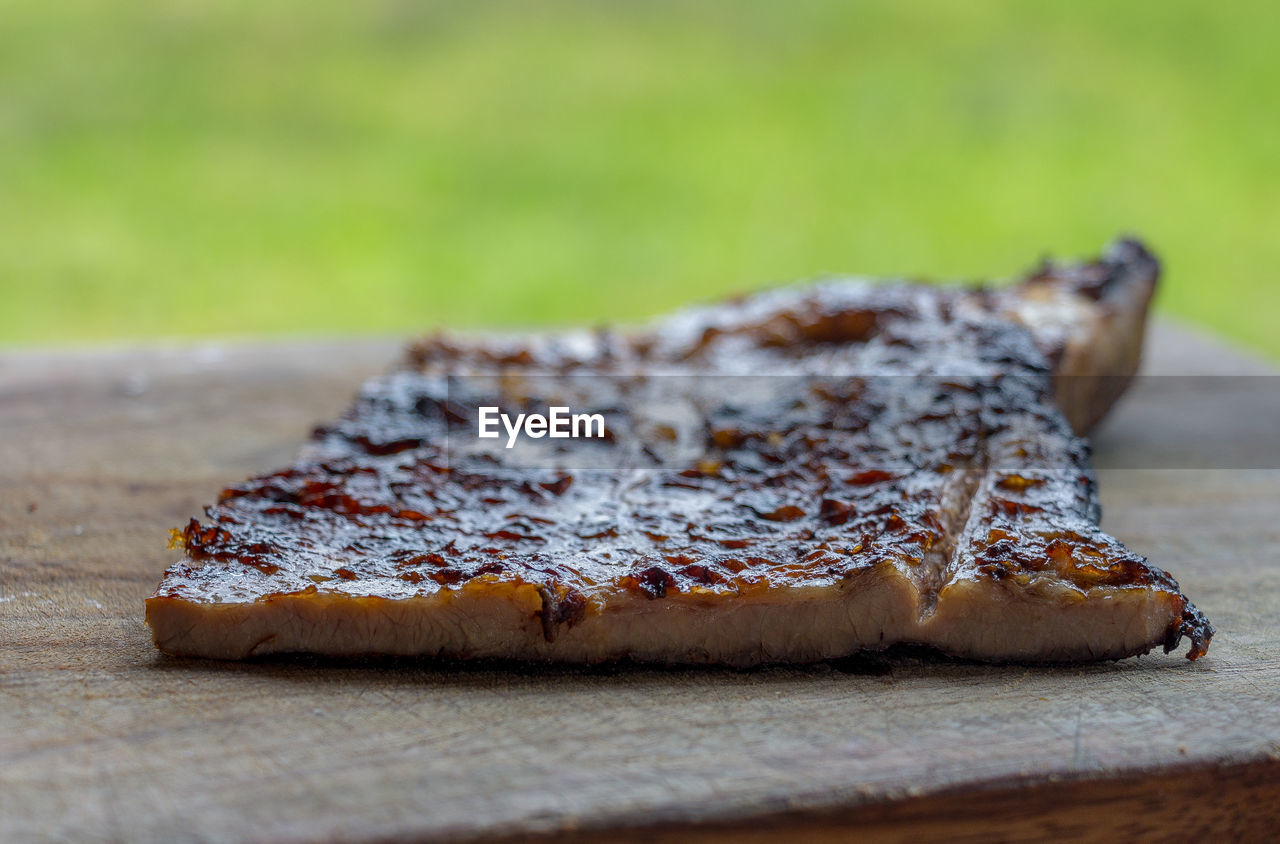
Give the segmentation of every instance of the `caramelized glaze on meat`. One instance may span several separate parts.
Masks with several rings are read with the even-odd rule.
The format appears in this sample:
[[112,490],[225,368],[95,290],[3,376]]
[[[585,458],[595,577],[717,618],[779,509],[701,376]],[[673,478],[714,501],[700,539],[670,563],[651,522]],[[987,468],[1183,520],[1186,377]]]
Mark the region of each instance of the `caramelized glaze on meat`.
[[[1014,293],[838,282],[772,292],[676,315],[646,331],[475,338],[435,336],[414,345],[401,368],[369,382],[341,420],[317,430],[295,465],[226,489],[201,523],[193,520],[177,534],[187,558],[168,571],[148,609],[159,645],[171,652],[230,657],[281,650],[414,652],[584,660],[620,658],[741,663],[834,656],[841,649],[917,641],[973,658],[1037,660],[1124,656],[1191,637],[1190,659],[1204,653],[1213,630],[1168,576],[1098,529],[1099,509],[1086,446],[1054,403],[1054,365],[1069,356],[1070,332],[1058,325],[1038,333],[1010,315],[1023,291],[1046,289],[1096,303],[1133,271],[1132,262],[1106,260],[1080,268],[1042,270]],[[247,616],[201,615],[200,607],[291,608],[279,624],[298,626],[307,598],[341,626],[392,601],[430,613],[463,594],[495,602],[536,594],[523,610],[543,644],[520,641],[528,624],[481,648],[452,627],[445,645],[386,646],[384,637],[337,647],[331,634],[315,638],[258,624],[253,642],[216,630]],[[796,633],[800,646],[725,643],[678,627],[666,643],[647,620],[638,645],[618,626],[665,606],[695,607],[706,616],[792,600],[834,603],[876,586],[887,590],[873,618],[825,646],[821,630]],[[555,404],[606,417],[606,436],[596,439],[525,440],[515,447],[475,437],[479,406],[542,412]],[[1084,635],[1058,645],[1020,629],[965,631],[964,626],[1031,624],[1065,604],[1096,607],[1118,595],[1134,616],[1104,622],[1128,631],[1111,643]],[[1014,609],[988,623],[971,616],[994,595]],[[759,636],[785,642],[786,632],[761,630]],[[178,624],[214,627],[179,635]]]

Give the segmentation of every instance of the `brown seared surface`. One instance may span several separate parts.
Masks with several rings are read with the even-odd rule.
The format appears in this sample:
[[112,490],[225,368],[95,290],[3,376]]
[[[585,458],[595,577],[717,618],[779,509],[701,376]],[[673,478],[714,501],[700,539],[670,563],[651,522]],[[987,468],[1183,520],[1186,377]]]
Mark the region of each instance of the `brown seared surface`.
[[[835,282],[678,314],[643,334],[592,333],[520,338],[432,338],[414,347],[403,369],[371,381],[339,422],[318,430],[295,466],[227,489],[202,524],[192,521],[180,534],[189,559],[169,570],[156,595],[228,604],[287,594],[327,593],[392,598],[427,595],[478,579],[536,585],[543,596],[542,623],[548,641],[620,592],[659,601],[676,592],[728,597],[784,587],[839,585],[860,569],[891,564],[918,584],[924,613],[943,584],[959,572],[1026,585],[1041,578],[1079,590],[1158,587],[1177,594],[1176,582],[1098,530],[1098,504],[1086,449],[1052,401],[1053,381],[1042,338],[998,316],[1002,294]],[[606,416],[607,438],[525,441],[514,449],[475,436],[478,406],[497,405],[510,414],[561,405]],[[1188,634],[1192,659],[1203,653],[1213,630],[1184,598],[1184,620],[1169,630],[1167,648]],[[1101,263],[1063,271],[1062,282],[1099,299],[1116,268]],[[1053,284],[1052,270],[1043,270],[1028,285]]]

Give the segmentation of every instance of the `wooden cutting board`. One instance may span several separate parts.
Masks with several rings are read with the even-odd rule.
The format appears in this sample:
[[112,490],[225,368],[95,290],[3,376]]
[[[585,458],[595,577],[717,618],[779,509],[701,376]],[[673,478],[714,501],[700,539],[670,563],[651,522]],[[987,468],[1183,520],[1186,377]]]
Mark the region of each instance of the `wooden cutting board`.
[[[1142,382],[1098,436],[1106,528],[1174,574],[1219,629],[1209,656],[1196,663],[1158,654],[1113,664],[1058,668],[991,667],[913,655],[758,671],[613,669],[500,669],[408,663],[336,664],[310,659],[234,664],[168,659],[153,651],[142,604],[175,552],[166,550],[167,530],[196,514],[224,485],[285,462],[311,425],[339,412],[358,383],[396,358],[398,344],[389,341],[193,346],[112,352],[10,353],[0,356],[0,841],[39,837],[147,840],[492,836],[547,832],[762,836],[847,833],[894,839],[1142,833],[1190,837],[1202,832],[1275,835],[1280,812],[1280,459],[1258,451],[1280,421],[1273,370],[1181,329],[1160,324],[1148,347],[1153,372],[1244,373],[1262,378],[1215,380],[1208,408],[1193,381],[1155,378]],[[1163,469],[1174,452],[1200,469]]]

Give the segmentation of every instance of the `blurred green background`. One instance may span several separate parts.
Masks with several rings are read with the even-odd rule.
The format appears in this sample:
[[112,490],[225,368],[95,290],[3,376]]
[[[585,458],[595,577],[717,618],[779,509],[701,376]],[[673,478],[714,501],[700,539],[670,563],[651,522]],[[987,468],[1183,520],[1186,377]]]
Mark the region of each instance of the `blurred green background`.
[[492,326],[634,319],[695,299],[833,272],[961,278],[1014,275],[1044,255],[1087,256],[1120,231],[1144,235],[1167,263],[1161,309],[1280,356],[1280,283],[1280,8],[1272,2],[707,2],[203,2],[0,2],[0,344],[57,344],[175,336],[403,332],[435,326]]

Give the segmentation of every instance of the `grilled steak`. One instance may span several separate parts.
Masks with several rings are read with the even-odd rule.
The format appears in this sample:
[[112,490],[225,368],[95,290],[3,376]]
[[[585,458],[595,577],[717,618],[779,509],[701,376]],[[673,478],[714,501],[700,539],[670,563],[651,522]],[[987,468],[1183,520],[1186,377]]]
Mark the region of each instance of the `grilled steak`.
[[[646,330],[471,338],[436,336],[415,344],[399,368],[369,382],[340,421],[318,430],[291,467],[229,487],[201,521],[175,533],[186,557],[167,572],[146,609],[157,647],[170,654],[234,659],[269,653],[390,654],[591,662],[617,659],[738,665],[823,659],[913,642],[979,660],[1041,662],[1122,658],[1190,639],[1189,659],[1203,655],[1214,631],[1171,578],[1098,529],[1099,505],[1082,432],[1106,411],[1136,367],[1145,315],[1156,280],[1156,262],[1135,242],[1124,240],[1095,263],[1044,267],[1015,287],[995,290],[836,282],[784,289],[674,315]],[[481,408],[497,408],[512,416],[559,406],[604,418],[602,437],[477,437]]]

